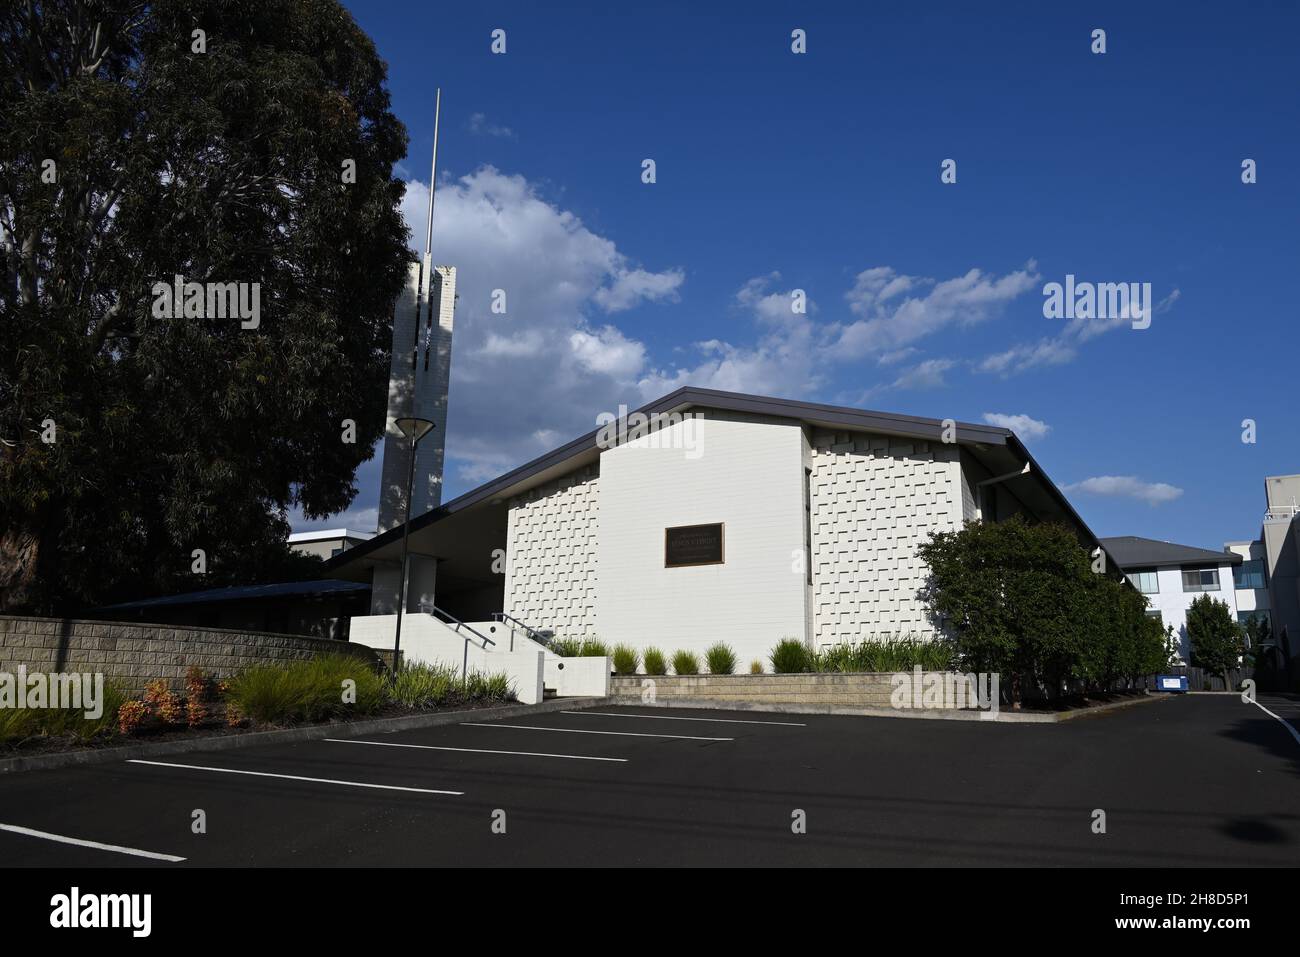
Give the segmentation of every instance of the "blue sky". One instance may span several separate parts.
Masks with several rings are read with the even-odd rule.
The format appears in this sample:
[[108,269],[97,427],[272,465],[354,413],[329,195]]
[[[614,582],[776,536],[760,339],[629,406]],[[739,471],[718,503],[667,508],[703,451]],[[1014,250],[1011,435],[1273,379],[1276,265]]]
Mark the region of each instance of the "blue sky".
[[[1017,431],[1098,535],[1138,534],[1212,548],[1258,534],[1265,474],[1300,472],[1300,422],[1297,418],[1297,308],[1290,288],[1300,256],[1300,65],[1296,3],[978,4],[877,5],[821,3],[456,5],[349,3],[387,62],[394,110],[410,130],[407,215],[422,244],[435,85],[444,89],[434,260],[458,265],[459,287],[447,445],[446,499],[593,427],[597,413],[643,402],[685,383],[979,422],[991,415],[1034,419]],[[1150,327],[1044,318],[1044,285],[1072,275],[1090,282],[1149,282],[1157,306]],[[296,527],[374,526],[378,459],[359,472],[360,495],[347,515]],[[490,312],[491,290],[507,290],[507,314]],[[956,160],[957,183],[940,183],[940,163]],[[1258,163],[1258,183],[1241,183],[1244,158]],[[806,30],[807,54],[791,53],[793,29]],[[806,291],[807,315],[789,309],[793,289]],[[1243,418],[1257,421],[1257,443],[1241,442]],[[1094,28],[1106,30],[1106,53],[1090,52]],[[505,29],[506,53],[491,53],[491,32]],[[645,158],[656,161],[656,183],[641,182]]]

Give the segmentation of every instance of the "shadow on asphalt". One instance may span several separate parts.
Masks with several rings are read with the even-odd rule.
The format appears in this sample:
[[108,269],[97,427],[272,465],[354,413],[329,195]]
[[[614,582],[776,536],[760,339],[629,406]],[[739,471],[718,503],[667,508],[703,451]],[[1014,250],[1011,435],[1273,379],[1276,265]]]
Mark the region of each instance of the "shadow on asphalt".
[[1300,745],[1276,719],[1257,711],[1258,717],[1244,717],[1236,721],[1233,725],[1218,732],[1222,736],[1260,749],[1285,762],[1290,773],[1300,776]]
[[1223,833],[1239,841],[1260,844],[1285,844],[1291,842],[1290,835],[1267,820],[1247,817],[1229,821],[1217,828]]

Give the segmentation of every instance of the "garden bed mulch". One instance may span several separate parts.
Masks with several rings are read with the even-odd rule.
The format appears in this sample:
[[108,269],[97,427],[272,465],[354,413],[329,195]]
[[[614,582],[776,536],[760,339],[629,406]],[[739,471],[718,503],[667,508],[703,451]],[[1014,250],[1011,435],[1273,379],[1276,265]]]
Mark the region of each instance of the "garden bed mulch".
[[1025,703],[1020,712],[1013,712],[1009,706],[1003,705],[1002,710],[1012,713],[1037,714],[1053,714],[1060,715],[1092,710],[1126,702],[1134,702],[1157,696],[1149,695],[1143,688],[1111,692],[1095,692],[1066,696],[1056,702],[1034,701]]
[[508,705],[514,703],[491,700],[456,702],[445,707],[412,710],[399,707],[385,707],[364,716],[284,725],[268,724],[228,726],[221,705],[208,705],[214,712],[196,727],[190,727],[185,724],[165,725],[160,722],[128,735],[118,733],[100,736],[88,741],[79,739],[73,735],[33,737],[18,743],[0,743],[0,762],[11,758],[82,751],[106,750],[128,746],[173,742],[184,742],[313,727],[348,726],[360,721],[479,710]]

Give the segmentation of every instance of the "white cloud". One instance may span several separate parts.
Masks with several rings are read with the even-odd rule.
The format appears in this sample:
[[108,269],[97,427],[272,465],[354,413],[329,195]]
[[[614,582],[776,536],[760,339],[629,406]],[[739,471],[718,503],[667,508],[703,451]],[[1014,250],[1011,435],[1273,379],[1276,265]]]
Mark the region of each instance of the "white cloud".
[[[997,278],[974,268],[961,276],[942,281],[899,274],[886,265],[861,271],[846,296],[851,311],[863,317],[847,325],[813,322],[818,305],[810,298],[803,314],[792,311],[792,290],[779,287],[781,273],[774,272],[747,280],[736,293],[736,303],[754,318],[761,335],[752,345],[744,346],[714,340],[696,347],[706,357],[696,365],[655,371],[640,380],[642,395],[648,399],[685,384],[730,390],[797,396],[817,389],[833,365],[873,354],[880,365],[898,364],[920,351],[908,343],[950,326],[984,321],[1012,299],[1035,287],[1038,278],[1032,260],[1025,268]],[[888,389],[928,389],[946,386],[946,373],[964,364],[952,358],[925,359],[900,373],[890,382],[873,386],[859,393],[861,401]]]
[[627,310],[643,301],[648,302],[664,301],[675,302],[679,301],[678,290],[685,278],[683,270],[675,269],[660,273],[652,273],[640,268],[621,270],[611,285],[597,290],[594,295],[594,301],[609,313]]
[[[1076,358],[1082,344],[1105,333],[1120,328],[1131,327],[1132,319],[1126,307],[1118,317],[1107,319],[1072,319],[1059,334],[1043,338],[1035,342],[1017,344],[1001,352],[988,355],[975,366],[978,371],[995,374],[1005,378],[1036,368],[1066,364]],[[1152,315],[1166,314],[1181,297],[1180,290],[1176,288],[1152,308]],[[1139,333],[1145,330],[1134,330]]]
[[877,360],[878,364],[883,366],[896,364],[905,360],[920,351],[915,347],[904,347],[904,348],[884,353],[879,356]]
[[839,329],[834,348],[845,358],[888,353],[951,326],[967,326],[988,320],[1010,301],[1035,288],[1038,280],[1035,263],[1031,261],[1025,268],[1000,277],[991,276],[973,268],[963,275],[942,282],[930,278],[899,275],[891,267],[874,267],[858,274],[854,286],[845,296],[851,310],[859,319]]
[[1085,493],[1105,496],[1130,498],[1139,500],[1153,506],[1162,504],[1175,500],[1183,494],[1183,489],[1166,483],[1154,483],[1142,481],[1134,476],[1098,476],[1088,478],[1079,482],[1064,486],[1064,491]]
[[1023,414],[983,413],[983,420],[988,424],[1012,430],[1023,440],[1027,442],[1043,438],[1050,432],[1050,426],[1044,422]]
[[1020,344],[1002,352],[989,355],[975,365],[978,371],[1000,375],[1004,377],[1036,367],[1058,365],[1070,362],[1077,354],[1077,348],[1060,339],[1042,339],[1035,343]]
[[739,306],[752,312],[753,316],[765,325],[776,326],[801,326],[807,323],[807,316],[816,312],[818,306],[804,293],[804,312],[796,311],[795,289],[780,291],[767,291],[770,284],[781,281],[781,273],[774,271],[766,276],[753,278],[747,281],[736,294],[736,301]]
[[645,362],[645,349],[642,343],[628,339],[615,327],[607,325],[594,332],[574,331],[570,336],[570,346],[575,357],[582,366],[590,371],[611,376],[621,381],[625,381],[640,372]]
[[752,346],[744,347],[716,339],[695,343],[694,350],[702,357],[696,364],[649,372],[637,383],[643,399],[651,399],[686,385],[723,390],[795,397],[814,391],[820,384],[824,351],[809,315],[816,307],[812,299],[806,303],[807,312],[795,313],[791,307],[791,290],[769,290],[770,285],[781,278],[778,272],[746,281],[735,295],[737,305],[749,312],[762,333]]
[[906,370],[892,382],[890,388],[903,389],[930,389],[944,387],[946,383],[945,373],[957,365],[955,360],[942,358],[925,360]]
[[477,111],[469,117],[468,128],[472,134],[506,138],[514,138],[514,131],[508,127],[489,122],[485,114]]
[[[448,479],[477,484],[550,449],[555,443],[595,427],[597,413],[614,410],[636,393],[637,383],[646,373],[645,345],[610,323],[593,321],[596,316],[634,306],[675,299],[685,276],[679,268],[656,273],[632,261],[612,240],[588,230],[579,217],[542,197],[525,178],[486,166],[458,179],[440,182],[436,199],[433,254],[436,262],[456,265],[459,297],[456,310],[447,445]],[[423,247],[428,185],[410,181],[402,208],[415,246]],[[490,311],[495,289],[506,291],[506,314]]]

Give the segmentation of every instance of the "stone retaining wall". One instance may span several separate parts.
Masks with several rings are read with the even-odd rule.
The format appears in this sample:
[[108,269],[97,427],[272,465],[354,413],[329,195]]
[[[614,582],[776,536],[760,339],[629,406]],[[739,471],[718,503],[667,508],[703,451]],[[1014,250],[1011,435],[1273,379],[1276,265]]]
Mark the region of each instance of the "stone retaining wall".
[[664,676],[616,676],[611,679],[610,695],[624,703],[640,703],[645,689],[642,682],[653,681],[655,700],[688,699],[738,703],[844,706],[867,708],[891,708],[892,673],[816,673],[812,674]]
[[368,667],[379,668],[379,662],[371,648],[342,641],[236,630],[70,619],[0,616],[0,672],[15,672],[21,664],[30,672],[56,672],[103,673],[107,681],[119,684],[130,694],[140,694],[148,681],[161,677],[180,690],[187,668],[195,665],[224,679],[254,664],[283,664],[331,653],[353,654]]

